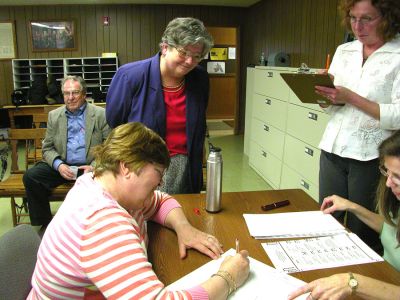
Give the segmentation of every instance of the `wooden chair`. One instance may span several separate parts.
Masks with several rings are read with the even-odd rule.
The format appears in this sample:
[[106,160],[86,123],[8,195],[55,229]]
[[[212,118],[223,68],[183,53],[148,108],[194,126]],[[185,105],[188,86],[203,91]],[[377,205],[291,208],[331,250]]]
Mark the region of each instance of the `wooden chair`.
[[[42,159],[42,143],[41,143],[43,138],[37,140],[32,143],[27,144],[26,159],[26,167],[27,169],[29,165],[34,164]],[[41,128],[41,125],[45,124],[46,126],[48,118],[48,114],[46,113],[42,113],[40,114],[33,114],[32,116],[33,120],[32,124],[32,128]]]
[[[44,139],[46,128],[31,128],[29,129],[10,129],[9,134],[9,141],[12,149],[11,154],[12,161],[11,164],[11,172],[9,176],[0,183],[0,198],[10,198],[11,207],[13,224],[15,226],[24,222],[21,222],[21,217],[29,215],[23,212],[24,206],[16,204],[16,198],[22,198],[26,197],[25,188],[22,179],[24,173],[26,169],[22,169],[18,167],[18,142],[25,142],[25,148],[29,140],[35,141]],[[71,183],[64,184],[54,189],[51,196],[52,200],[56,200],[63,199],[73,185],[73,182]],[[26,164],[19,164],[22,165]]]

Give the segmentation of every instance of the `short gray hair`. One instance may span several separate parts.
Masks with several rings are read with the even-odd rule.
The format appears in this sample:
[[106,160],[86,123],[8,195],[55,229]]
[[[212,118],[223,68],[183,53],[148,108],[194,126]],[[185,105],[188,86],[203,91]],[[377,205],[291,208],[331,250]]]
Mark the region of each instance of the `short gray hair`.
[[194,18],[187,17],[185,18],[176,18],[169,22],[162,36],[160,44],[160,48],[165,44],[174,47],[184,47],[189,45],[202,44],[203,48],[202,56],[206,55],[210,50],[213,46],[214,42],[212,36],[208,32],[203,23],[199,20]]
[[85,94],[87,93],[87,87],[86,83],[82,77],[73,75],[68,75],[70,76],[67,76],[62,79],[61,86],[62,93],[64,93],[64,85],[66,81],[70,80],[79,83],[81,87],[81,92]]

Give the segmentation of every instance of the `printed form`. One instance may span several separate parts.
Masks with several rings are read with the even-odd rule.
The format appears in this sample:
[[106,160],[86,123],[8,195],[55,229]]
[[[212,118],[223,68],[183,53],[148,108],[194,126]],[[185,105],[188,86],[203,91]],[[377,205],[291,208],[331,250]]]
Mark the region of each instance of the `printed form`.
[[351,233],[346,233],[335,235],[322,237],[266,243],[261,243],[275,267],[277,269],[287,273],[291,273],[319,269],[330,268],[349,265],[379,262],[384,259],[376,253],[355,234]]

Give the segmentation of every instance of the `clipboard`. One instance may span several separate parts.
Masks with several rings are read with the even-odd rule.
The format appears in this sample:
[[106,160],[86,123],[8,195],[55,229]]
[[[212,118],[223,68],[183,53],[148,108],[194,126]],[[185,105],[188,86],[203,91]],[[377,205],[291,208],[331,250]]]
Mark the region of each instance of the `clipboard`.
[[331,79],[328,74],[298,73],[280,73],[283,79],[288,85],[300,100],[300,101],[304,103],[321,104],[331,104],[331,102],[315,92],[315,87],[316,85],[329,87],[333,88],[335,87]]

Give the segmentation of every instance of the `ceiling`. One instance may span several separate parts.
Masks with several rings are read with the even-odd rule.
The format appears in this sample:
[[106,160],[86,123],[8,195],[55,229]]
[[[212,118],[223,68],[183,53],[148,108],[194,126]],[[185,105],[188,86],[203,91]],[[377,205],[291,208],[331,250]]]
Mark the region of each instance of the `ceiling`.
[[261,0],[146,0],[95,0],[31,0],[0,0],[0,6],[5,6],[40,5],[57,5],[62,4],[66,5],[73,4],[87,4],[91,5],[98,4],[156,4],[197,5],[225,6],[240,7],[248,7],[260,1]]

